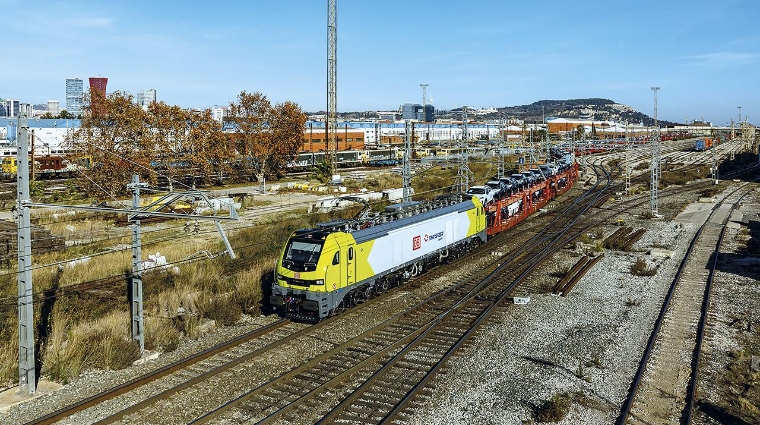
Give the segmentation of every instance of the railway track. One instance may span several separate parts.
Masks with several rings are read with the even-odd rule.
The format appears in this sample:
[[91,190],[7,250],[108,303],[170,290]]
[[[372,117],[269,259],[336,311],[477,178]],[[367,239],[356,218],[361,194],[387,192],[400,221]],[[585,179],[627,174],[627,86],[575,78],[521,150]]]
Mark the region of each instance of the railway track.
[[629,398],[623,407],[619,424],[671,424],[691,423],[698,380],[698,368],[704,331],[707,325],[710,290],[725,227],[731,212],[749,189],[740,188],[733,191],[714,207],[710,216],[694,237],[667,294],[630,390]]
[[[339,347],[337,352],[329,352],[294,370],[275,381],[271,381],[235,399],[195,422],[221,422],[225,423],[293,421],[300,418],[309,423],[323,416],[322,421],[339,420],[339,415],[348,415],[351,423],[359,420],[352,412],[367,410],[368,392],[384,399],[371,402],[371,413],[364,416],[362,422],[375,423],[378,415],[391,414],[388,410],[399,411],[425,387],[425,383],[434,377],[445,360],[473,334],[478,327],[521,280],[548,258],[550,254],[576,236],[565,235],[581,212],[586,210],[597,201],[598,194],[582,202],[577,202],[573,205],[581,210],[558,215],[566,231],[544,236],[536,236],[532,244],[524,245],[510,256],[512,260],[476,270],[460,285],[435,297],[435,308],[431,310],[431,302],[422,303],[416,308],[405,312],[383,326],[373,329],[361,338]],[[342,399],[332,411],[324,411],[324,407],[333,405]],[[379,390],[372,390],[373,385],[381,385]]]
[[[434,298],[428,301],[426,313],[429,321],[411,326],[405,335],[398,336],[395,341],[384,341],[379,337],[371,337],[369,333],[373,331],[372,327],[367,327],[365,339],[353,341],[357,344],[351,351],[344,347],[348,353],[358,357],[360,353],[373,353],[347,369],[332,376],[325,374],[318,386],[296,397],[296,393],[281,398],[289,401],[283,406],[272,406],[262,409],[258,407],[249,408],[240,406],[249,406],[245,400],[245,394],[256,392],[249,390],[237,390],[238,397],[220,404],[228,407],[209,413],[188,412],[187,417],[180,416],[176,423],[183,423],[195,420],[214,421],[220,418],[234,422],[234,418],[242,417],[241,411],[248,415],[248,420],[255,416],[267,421],[288,420],[299,418],[301,409],[307,409],[315,403],[322,405],[323,401],[319,397],[331,396],[335,401],[323,405],[336,406],[337,410],[345,411],[347,406],[349,411],[353,408],[344,404],[343,408],[338,408],[342,400],[337,395],[341,387],[346,400],[365,380],[360,373],[369,374],[374,368],[376,373],[380,365],[389,364],[397,358],[401,359],[394,362],[403,364],[405,359],[401,356],[407,346],[411,346],[417,339],[436,332],[433,323],[444,322],[443,318],[450,316],[455,319],[457,314],[463,314],[467,317],[473,316],[477,310],[482,311],[492,305],[498,306],[492,308],[510,308],[493,300],[499,298],[493,294],[472,295],[468,285],[474,285],[478,278],[475,274],[468,278],[463,278],[459,285],[446,285],[438,295],[456,293],[460,297],[458,303],[467,298],[469,311],[464,311],[465,306],[460,306],[460,311],[444,314],[449,310],[432,309],[430,305],[436,305],[444,298]],[[172,403],[166,401],[172,393],[187,392],[186,397],[190,394],[200,394],[198,389],[224,379],[233,378],[250,367],[261,367],[262,363],[250,362],[251,366],[242,366],[247,360],[237,360],[243,355],[230,353],[226,356],[233,365],[227,368],[228,372],[222,372],[222,368],[209,363],[208,370],[202,370],[195,367],[195,371],[183,372],[175,375],[172,383],[162,389],[153,389],[153,395],[146,397],[136,404],[134,409],[125,410],[99,417],[102,423],[120,422],[130,423],[142,420],[146,421],[157,408]],[[538,242],[541,238],[548,240],[557,236],[558,231],[545,232],[533,239],[529,235],[538,233],[551,220],[552,214],[543,214],[528,220],[519,227],[520,231],[505,233],[493,239],[494,244],[489,243],[486,250],[505,251],[509,254],[486,259],[480,252],[468,255],[468,260],[480,256],[482,261],[476,264],[482,273],[493,272],[500,264],[511,262],[516,266],[520,259],[532,256],[507,247],[505,240],[510,239],[512,245],[521,245]],[[456,262],[439,267],[406,285],[379,298],[377,302],[381,304],[398,297],[403,293],[407,294],[418,288],[423,288],[453,269],[459,268],[462,263]],[[299,338],[303,340],[325,338],[319,335],[327,326],[313,326],[295,336],[273,336],[274,341],[271,346],[256,349],[256,355],[265,357],[277,350],[282,350],[285,345],[284,339],[292,341]],[[375,304],[374,300],[321,323],[328,323],[332,326],[354,321],[362,315],[363,308],[370,308]],[[471,319],[465,331],[460,331],[460,337],[454,342],[449,341],[439,345],[462,346],[475,332],[477,319]],[[362,334],[346,341],[330,340],[325,349],[334,355],[332,363],[341,358],[332,349],[339,349]],[[273,372],[270,383],[286,383],[287,374],[295,375],[294,370]],[[425,383],[418,383],[416,388],[424,394],[427,383],[435,377],[437,369],[430,369],[423,379]],[[622,209],[618,208],[615,212],[611,210],[599,215],[598,221],[587,223],[586,228],[608,220]],[[406,401],[401,401],[393,409],[393,415],[403,412],[414,397]],[[398,323],[387,320],[373,326],[380,328],[394,326],[399,327]],[[320,357],[304,360],[303,366],[319,364]],[[412,307],[403,310],[402,316],[420,314]],[[591,200],[591,194],[586,194],[584,202],[596,205],[599,198]],[[452,323],[467,323],[461,316]],[[453,354],[457,349],[450,349],[445,358]],[[445,360],[442,354],[439,367],[445,365]],[[287,388],[299,387],[297,385],[282,384]],[[263,380],[256,388],[266,388]],[[251,415],[257,408],[260,416]],[[503,278],[514,282],[517,277]],[[579,230],[573,234],[575,238],[583,230]],[[566,243],[573,238],[569,236],[562,243]],[[665,198],[667,191],[663,191],[660,195]],[[303,371],[299,365],[298,370],[304,372],[304,376],[310,376]],[[368,345],[361,346],[360,341]],[[435,322],[429,318],[434,316]],[[385,344],[383,349],[377,348]],[[48,422],[31,422],[35,423],[50,423]],[[302,381],[300,386],[306,385]],[[420,305],[427,304],[423,301]],[[325,412],[325,416],[331,413]]]
[[[135,407],[103,417],[101,413],[95,414],[105,423],[123,420],[130,423],[134,418],[134,411],[152,403],[158,403],[171,393],[176,393],[179,389],[202,386],[202,380],[220,380],[225,370],[233,369],[239,371],[244,360],[235,360],[235,354],[226,356],[234,358],[226,362],[234,366],[214,366],[214,360],[201,365],[197,362],[183,361],[184,365],[172,367],[178,372],[166,372],[163,376],[168,376],[163,381],[171,382],[166,390],[160,388],[164,384],[152,384],[159,376],[155,375],[142,378],[141,383],[133,382],[130,388],[143,387],[156,387],[145,391],[153,394],[147,397],[138,395],[144,400],[132,403]],[[70,410],[63,409],[32,422],[33,423],[49,423],[90,406],[98,405],[109,399],[119,397],[126,391],[118,388],[89,400],[85,403],[79,403]],[[309,331],[302,331],[303,339],[314,338],[322,329],[329,328],[331,320],[348,322],[354,325],[358,322],[357,317],[362,315],[361,311],[364,306],[369,306],[373,303],[367,303],[345,313],[322,322],[318,325],[309,327]],[[455,269],[459,267],[459,263],[454,263],[433,270],[412,282],[399,291],[413,290],[425,285],[425,281],[431,281],[436,279],[448,269]],[[551,215],[547,214],[521,229],[520,237],[504,239],[503,243],[523,245],[531,233],[527,229],[540,226],[542,221],[549,220]],[[486,270],[499,264],[503,259],[484,256],[480,253],[472,253],[469,257],[480,258],[479,269]],[[281,343],[269,345],[269,352],[282,350]],[[254,352],[259,356],[265,355],[267,351],[266,346]],[[281,340],[297,340],[298,336],[292,335]],[[80,417],[93,417],[93,412],[85,413]],[[403,306],[393,306],[400,311],[404,311]],[[388,297],[393,297],[394,293],[389,293]],[[210,369],[205,372],[204,368]]]

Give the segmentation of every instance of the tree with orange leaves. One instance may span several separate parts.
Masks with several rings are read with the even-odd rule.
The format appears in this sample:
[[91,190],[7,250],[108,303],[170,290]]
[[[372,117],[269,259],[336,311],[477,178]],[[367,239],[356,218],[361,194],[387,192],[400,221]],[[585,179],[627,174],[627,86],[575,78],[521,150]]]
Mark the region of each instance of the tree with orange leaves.
[[296,103],[288,101],[273,106],[265,96],[258,92],[250,93],[243,91],[238,96],[237,102],[230,103],[228,122],[232,124],[232,129],[235,148],[238,154],[238,165],[241,170],[262,183],[265,178],[274,178],[282,175],[288,162],[297,154],[303,142],[303,131],[307,116]]

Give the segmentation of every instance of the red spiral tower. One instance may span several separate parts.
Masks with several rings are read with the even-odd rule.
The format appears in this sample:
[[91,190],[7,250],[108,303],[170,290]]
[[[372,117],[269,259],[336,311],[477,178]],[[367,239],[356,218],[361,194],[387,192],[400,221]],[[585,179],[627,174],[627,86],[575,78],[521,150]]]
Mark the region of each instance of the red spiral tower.
[[108,79],[107,77],[89,77],[90,90],[92,91],[97,90],[101,92],[101,94],[105,94],[107,85]]
[[[103,107],[97,104],[99,99],[105,99],[106,93],[106,89],[108,78],[104,77],[90,77],[89,79],[91,99],[91,111],[95,114],[99,114],[103,112]],[[99,96],[94,94],[97,90]]]

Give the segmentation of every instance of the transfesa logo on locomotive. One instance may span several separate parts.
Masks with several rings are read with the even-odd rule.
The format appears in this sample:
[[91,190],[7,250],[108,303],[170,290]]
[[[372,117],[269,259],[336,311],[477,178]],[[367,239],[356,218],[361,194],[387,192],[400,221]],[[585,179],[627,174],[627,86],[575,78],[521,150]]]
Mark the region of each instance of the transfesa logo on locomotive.
[[426,233],[425,237],[425,241],[434,240],[438,239],[442,237],[444,233],[445,232],[441,231],[439,232],[428,236]]
[[[425,234],[424,237],[424,241],[426,242],[442,238],[444,231],[439,232],[431,235]],[[413,237],[412,243],[413,247],[413,250],[421,249],[422,237],[418,235],[418,236]]]

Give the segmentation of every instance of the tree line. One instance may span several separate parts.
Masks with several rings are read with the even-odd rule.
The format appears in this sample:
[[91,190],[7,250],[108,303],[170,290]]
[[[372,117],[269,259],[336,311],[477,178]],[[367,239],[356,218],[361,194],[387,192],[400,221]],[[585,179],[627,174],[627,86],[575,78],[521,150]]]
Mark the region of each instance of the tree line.
[[306,115],[297,104],[289,101],[273,105],[262,93],[242,91],[231,105],[224,125],[213,118],[211,110],[191,110],[160,102],[153,102],[145,109],[135,103],[132,95],[121,92],[113,92],[106,95],[96,90],[87,94],[80,128],[68,136],[67,142],[80,158],[88,160],[87,179],[82,183],[92,189],[99,189],[112,194],[125,192],[133,174],[139,175],[141,180],[156,185],[161,178],[186,185],[201,185],[218,184],[230,181],[259,181],[280,176],[284,173],[286,165],[298,152],[302,143]]

